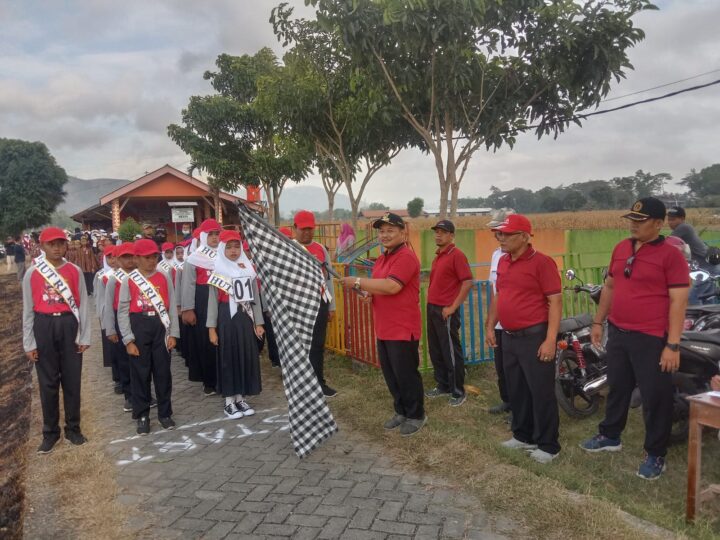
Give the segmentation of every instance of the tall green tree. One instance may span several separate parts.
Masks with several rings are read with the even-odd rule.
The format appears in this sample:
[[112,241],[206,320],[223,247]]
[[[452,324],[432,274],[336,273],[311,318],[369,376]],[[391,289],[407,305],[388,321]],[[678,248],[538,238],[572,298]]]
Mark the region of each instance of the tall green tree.
[[182,125],[173,124],[168,127],[168,134],[191,158],[195,167],[208,173],[211,178],[213,188],[235,191],[242,185],[262,185],[267,195],[269,217],[275,224],[279,224],[279,199],[287,181],[300,181],[306,177],[312,161],[312,148],[289,132],[272,112],[257,106],[258,84],[263,77],[275,77],[282,69],[270,48],[264,48],[254,55],[234,56],[222,53],[216,60],[217,72],[208,71],[203,75],[211,84],[216,93],[208,96],[192,96],[188,105],[182,112]]
[[626,51],[644,37],[644,33],[633,25],[631,18],[641,10],[655,8],[648,0],[588,0],[581,2],[564,0],[307,0],[317,7],[318,22],[342,39],[357,63],[364,66],[364,76],[383,80],[390,95],[394,96],[405,120],[422,139],[434,160],[439,182],[441,218],[445,216],[449,199],[451,216],[455,216],[460,186],[474,153],[482,147],[493,149],[505,144],[513,145],[518,132],[535,123],[537,137],[549,134],[556,136],[567,128],[578,112],[598,105],[610,90],[612,79],[619,80],[631,66]]
[[418,217],[422,214],[423,209],[424,205],[424,201],[421,197],[417,197],[407,202],[407,207],[408,215],[413,218]]
[[720,195],[720,163],[703,168],[699,172],[693,168],[679,183],[688,188],[692,195],[698,198],[702,198],[711,196]]
[[66,171],[58,165],[45,144],[38,142],[30,142],[21,140],[0,138],[0,234],[13,236],[28,228],[35,227],[48,223],[57,206],[64,200],[65,193],[63,187],[67,181]]
[[413,140],[412,133],[404,123],[395,121],[399,118],[399,108],[392,97],[388,96],[383,83],[366,75],[361,64],[356,63],[348,53],[337,34],[325,31],[317,22],[292,18],[292,9],[283,4],[274,10],[271,19],[276,34],[285,46],[292,46],[283,57],[285,69],[274,78],[266,78],[259,97],[259,104],[267,110],[276,111],[286,126],[298,137],[311,142],[320,162],[332,165],[335,170],[334,176],[345,185],[353,214],[353,226],[357,227],[357,216],[364,191],[375,174]]
[[668,173],[661,173],[653,174],[649,172],[645,172],[641,169],[635,172],[634,179],[635,191],[637,198],[643,198],[659,194],[664,191],[664,185],[672,180],[672,176]]

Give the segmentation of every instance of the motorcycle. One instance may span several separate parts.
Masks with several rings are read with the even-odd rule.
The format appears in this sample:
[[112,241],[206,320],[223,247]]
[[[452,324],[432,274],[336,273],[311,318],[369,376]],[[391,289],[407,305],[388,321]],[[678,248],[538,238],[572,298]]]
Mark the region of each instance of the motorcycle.
[[[702,304],[687,306],[684,324],[684,330],[702,331],[713,329],[720,329],[720,304]],[[717,281],[720,276],[711,274],[710,272],[704,269],[700,269],[695,263],[691,267],[690,276],[693,282],[703,282],[709,280]],[[720,295],[720,291],[716,290],[712,292],[699,297],[700,300],[706,300]]]
[[[556,366],[555,393],[559,405],[570,417],[581,418],[590,416],[598,410],[600,399],[599,393],[607,384],[605,349],[592,345],[591,338],[592,315],[587,313],[561,320],[556,353]],[[598,285],[585,284],[578,278],[573,270],[569,268],[564,275],[569,282],[578,279],[581,284],[564,288],[577,293],[586,292],[595,303],[599,303],[602,286]]]

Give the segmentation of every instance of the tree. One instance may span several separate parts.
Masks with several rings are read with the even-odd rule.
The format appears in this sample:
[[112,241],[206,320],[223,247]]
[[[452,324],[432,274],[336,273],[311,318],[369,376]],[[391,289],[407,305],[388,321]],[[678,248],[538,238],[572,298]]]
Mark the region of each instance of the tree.
[[548,212],[559,212],[564,210],[563,200],[557,196],[553,194],[543,199],[541,205],[543,211]]
[[262,78],[275,76],[282,71],[273,52],[268,48],[264,48],[254,55],[234,56],[222,53],[216,60],[217,72],[206,71],[204,75],[217,93],[209,96],[192,96],[187,108],[182,111],[182,126],[173,124],[168,127],[168,134],[191,158],[194,166],[210,175],[212,188],[234,192],[241,185],[262,185],[268,199],[269,218],[274,224],[279,224],[279,198],[287,181],[300,181],[307,176],[313,156],[307,142],[289,133],[272,112],[257,106],[258,86]]
[[53,226],[55,226],[67,230],[72,230],[79,224],[74,220],[65,212],[56,210],[51,216],[49,222]]
[[587,203],[587,199],[583,195],[583,194],[576,190],[569,190],[563,201],[565,208],[572,211],[576,211],[583,207]]
[[267,78],[260,94],[259,103],[267,110],[277,111],[284,124],[298,137],[311,141],[319,159],[332,165],[347,191],[353,214],[353,227],[357,229],[357,215],[365,188],[376,172],[389,163],[413,138],[407,124],[393,121],[399,117],[399,109],[380,82],[366,76],[362,65],[353,62],[336,34],[324,31],[316,21],[291,20],[292,9],[283,4],[273,11],[271,18],[275,33],[285,46],[292,44],[292,48],[282,57],[286,68],[277,77]]
[[528,0],[485,1],[475,0],[309,0],[318,10],[317,16],[322,26],[340,36],[358,64],[364,66],[364,75],[385,81],[387,92],[396,99],[405,120],[420,137],[434,160],[439,182],[441,217],[445,217],[448,200],[452,217],[456,212],[459,189],[473,154],[482,147],[493,149],[505,144],[513,145],[518,132],[534,122],[537,136],[562,133],[572,122],[582,125],[576,113],[599,104],[609,91],[611,79],[619,80],[631,66],[626,51],[644,37],[644,33],[633,25],[631,17],[641,10],[655,8],[648,0],[588,0],[584,2]]
[[615,207],[614,193],[612,187],[607,183],[603,183],[606,185],[599,185],[595,187],[590,191],[589,196],[595,208],[604,209],[611,209]]
[[424,205],[424,199],[417,197],[408,202],[407,206],[407,210],[410,217],[414,218],[419,217],[422,213]]
[[122,222],[118,230],[118,235],[120,239],[124,242],[132,242],[138,234],[142,234],[143,231],[141,225],[137,221],[130,217]]
[[389,206],[379,202],[371,202],[367,207],[368,210],[390,210]]
[[641,169],[635,172],[634,181],[635,191],[637,198],[643,198],[655,195],[664,191],[664,184],[672,180],[672,176],[668,173],[660,173],[656,174],[646,173]]
[[65,194],[63,187],[67,181],[66,171],[58,165],[46,146],[40,142],[30,142],[21,140],[0,138],[0,234],[15,236],[25,229],[39,226],[48,223],[53,212],[64,199]]
[[686,186],[694,197],[702,198],[716,195],[720,195],[720,164],[715,164],[704,168],[699,173],[693,168],[678,184]]

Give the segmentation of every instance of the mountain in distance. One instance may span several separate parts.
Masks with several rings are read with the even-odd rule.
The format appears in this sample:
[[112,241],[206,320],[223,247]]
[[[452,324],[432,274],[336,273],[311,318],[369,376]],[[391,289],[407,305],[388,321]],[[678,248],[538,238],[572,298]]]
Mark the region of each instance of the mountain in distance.
[[68,181],[63,188],[66,193],[64,202],[58,206],[57,211],[71,215],[77,212],[98,204],[101,197],[121,187],[129,182],[129,180],[103,178],[86,180],[75,177],[69,176]]
[[[323,188],[315,186],[289,186],[284,189],[280,198],[280,211],[282,216],[289,216],[293,211],[302,209],[312,211],[322,212],[328,210],[327,196]],[[350,201],[348,196],[338,191],[335,197],[335,209],[351,209]]]

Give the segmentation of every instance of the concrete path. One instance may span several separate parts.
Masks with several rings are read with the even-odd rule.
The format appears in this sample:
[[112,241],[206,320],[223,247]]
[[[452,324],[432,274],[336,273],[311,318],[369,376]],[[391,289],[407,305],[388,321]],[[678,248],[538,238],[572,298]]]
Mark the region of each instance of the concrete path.
[[[343,428],[308,458],[300,461],[291,450],[288,428],[287,407],[278,371],[266,369],[262,395],[251,400],[257,415],[236,420],[227,419],[222,412],[222,400],[217,396],[203,397],[200,384],[188,382],[182,359],[173,356],[173,406],[178,429],[165,432],[153,416],[150,436],[138,437],[130,413],[122,413],[122,398],[111,394],[110,404],[99,413],[114,439],[107,442],[107,452],[116,465],[121,502],[144,510],[143,516],[130,519],[128,532],[139,538],[217,538],[374,539],[499,538],[523,535],[512,521],[486,515],[479,502],[438,478],[413,474],[385,455],[381,446]],[[99,366],[99,346],[91,348],[84,363],[88,384],[110,385],[110,371]]]

